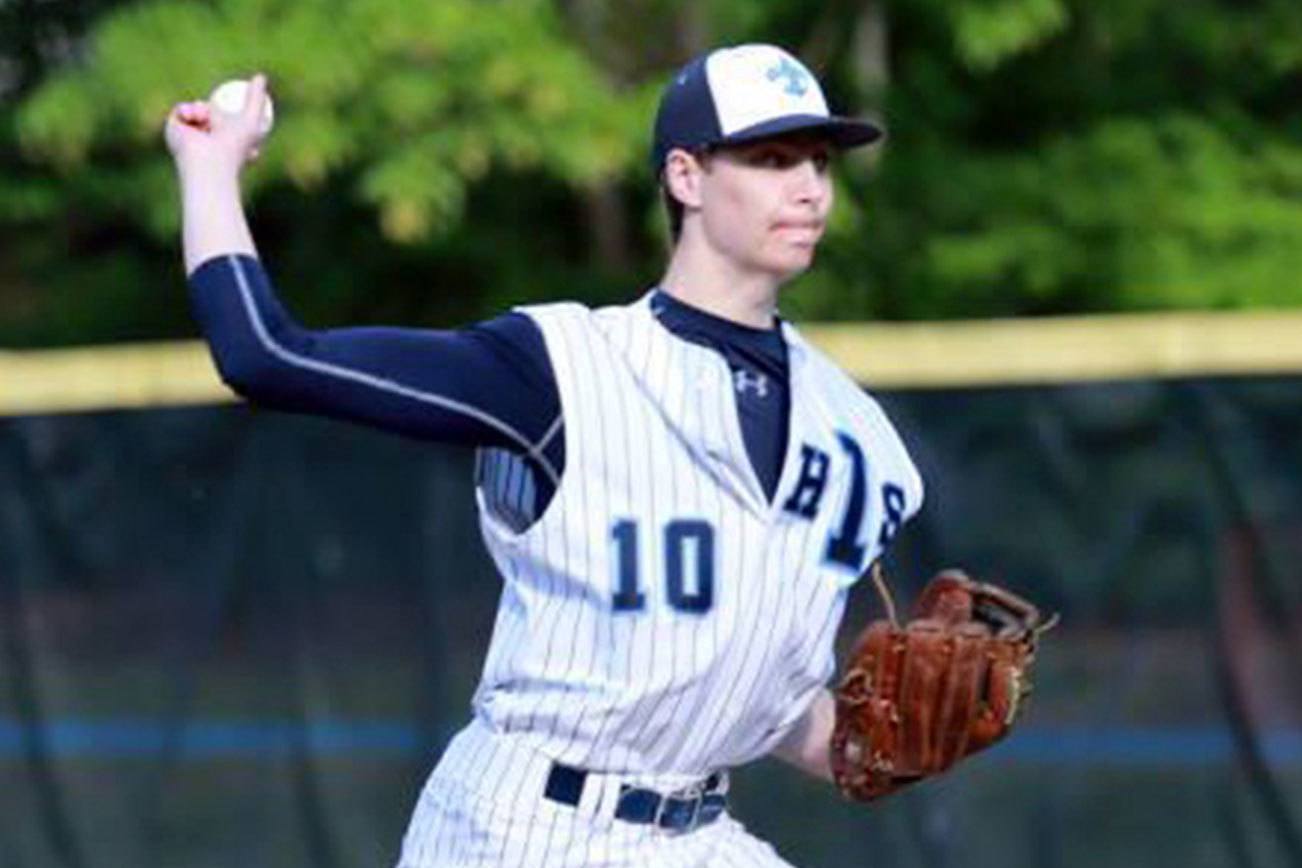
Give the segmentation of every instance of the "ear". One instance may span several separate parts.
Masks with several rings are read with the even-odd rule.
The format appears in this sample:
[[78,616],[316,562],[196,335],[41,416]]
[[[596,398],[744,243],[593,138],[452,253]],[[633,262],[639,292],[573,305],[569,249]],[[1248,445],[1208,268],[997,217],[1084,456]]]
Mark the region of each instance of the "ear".
[[704,168],[700,160],[687,150],[675,148],[667,155],[663,174],[665,186],[673,197],[686,208],[699,208],[701,203],[701,180],[704,173]]

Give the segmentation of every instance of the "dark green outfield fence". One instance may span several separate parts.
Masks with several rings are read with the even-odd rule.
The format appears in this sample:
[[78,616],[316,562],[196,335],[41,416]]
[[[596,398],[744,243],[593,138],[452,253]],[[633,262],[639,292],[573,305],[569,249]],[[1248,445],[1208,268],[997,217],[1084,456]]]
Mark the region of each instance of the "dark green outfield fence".
[[[471,506],[470,456],[334,423],[220,406],[0,418],[0,868],[385,866],[393,862],[410,807],[445,738],[465,721],[500,586],[483,553]],[[893,556],[894,584],[906,598],[932,569],[955,563],[1024,591],[1064,616],[1043,644],[1036,699],[1010,741],[949,775],[870,807],[843,804],[830,789],[768,762],[737,774],[735,812],[798,865],[952,868],[1130,866],[1197,868],[1302,866],[1302,377],[1258,378],[889,393],[883,396],[929,481],[928,504]],[[877,604],[867,583],[857,591],[848,624],[874,615]]]

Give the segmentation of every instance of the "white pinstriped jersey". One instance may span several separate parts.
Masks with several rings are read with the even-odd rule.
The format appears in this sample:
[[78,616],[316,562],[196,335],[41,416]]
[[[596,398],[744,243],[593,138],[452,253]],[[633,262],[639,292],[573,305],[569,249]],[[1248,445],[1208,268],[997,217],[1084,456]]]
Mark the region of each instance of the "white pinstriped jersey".
[[524,309],[541,327],[558,386],[564,418],[566,466],[555,496],[537,520],[527,512],[529,481],[518,459],[502,451],[481,455],[477,495],[485,541],[505,581],[502,599],[474,708],[494,731],[516,734],[532,748],[569,765],[645,778],[696,777],[767,754],[834,672],[833,645],[848,591],[922,502],[922,482],[901,440],[876,402],[788,325],[783,326],[790,362],[791,409],[785,462],[774,499],[767,500],[746,452],[735,405],[734,378],[720,354],[675,336],[655,319],[647,296],[632,305],[591,310],[570,302]]

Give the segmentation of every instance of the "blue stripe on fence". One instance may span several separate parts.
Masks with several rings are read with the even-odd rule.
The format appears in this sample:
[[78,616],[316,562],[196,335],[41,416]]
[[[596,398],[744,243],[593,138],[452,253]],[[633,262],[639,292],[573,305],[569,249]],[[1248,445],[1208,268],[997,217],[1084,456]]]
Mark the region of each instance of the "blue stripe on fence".
[[[180,726],[139,718],[62,719],[49,722],[37,729],[11,718],[0,718],[0,759],[14,759],[34,749],[61,757],[100,758],[130,758],[174,752],[185,758],[254,758],[282,756],[304,751],[316,754],[399,756],[422,754],[439,747],[447,733],[428,733],[411,724],[384,720],[324,720],[301,723],[278,720],[196,720]],[[1235,762],[1236,747],[1228,730],[1213,727],[1149,728],[1022,727],[991,754],[1010,762],[1067,765],[1116,765],[1201,766]],[[1266,761],[1275,766],[1302,766],[1302,729],[1272,729],[1261,733],[1260,746]]]
[[[997,756],[1014,761],[1088,765],[1208,765],[1235,762],[1238,750],[1228,729],[1209,727],[1168,728],[1039,728],[1025,727],[1016,731],[1003,743],[991,749]],[[1271,729],[1258,734],[1260,751],[1271,765],[1302,765],[1302,730]]]
[[314,754],[371,754],[408,755],[420,751],[429,741],[412,725],[388,721],[333,720],[302,723],[279,721],[202,720],[175,727],[162,722],[127,718],[104,719],[68,719],[49,722],[38,731],[10,719],[0,719],[0,757],[18,755],[34,746],[61,757],[122,757],[155,755],[174,751],[191,758],[281,756],[305,750]]

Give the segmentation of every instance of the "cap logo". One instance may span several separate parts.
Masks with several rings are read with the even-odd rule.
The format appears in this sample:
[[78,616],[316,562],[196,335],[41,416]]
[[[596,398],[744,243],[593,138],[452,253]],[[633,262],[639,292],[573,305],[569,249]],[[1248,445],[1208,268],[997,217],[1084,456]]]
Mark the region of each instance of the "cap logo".
[[793,96],[800,97],[805,95],[809,88],[808,80],[809,76],[803,69],[791,62],[790,58],[782,57],[777,64],[769,68],[766,72],[767,79],[772,82],[785,78],[786,82],[785,92]]
[[[693,70],[703,67],[702,97],[705,111],[713,110],[714,118],[705,118],[698,140],[726,141],[746,130],[753,137],[766,129],[770,134],[780,131],[819,125],[819,119],[829,118],[829,112],[819,84],[813,73],[796,59],[776,46],[749,44],[710,52]],[[715,119],[718,126],[704,122]]]

